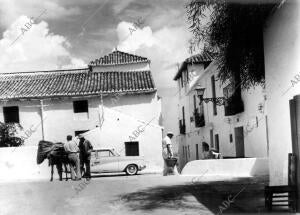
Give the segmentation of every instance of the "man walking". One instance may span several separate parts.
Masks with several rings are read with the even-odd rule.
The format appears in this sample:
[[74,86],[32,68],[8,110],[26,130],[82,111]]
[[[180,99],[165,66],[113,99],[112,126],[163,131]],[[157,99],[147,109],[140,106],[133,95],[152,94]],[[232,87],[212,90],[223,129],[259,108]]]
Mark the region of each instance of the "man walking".
[[164,161],[164,165],[163,174],[164,176],[168,175],[168,172],[169,168],[172,168],[172,172],[174,173],[174,168],[177,168],[175,167],[173,168],[168,166],[166,160],[173,157],[172,142],[171,140],[174,135],[172,132],[168,132],[166,137],[163,139],[162,144],[162,154]]
[[[73,140],[71,135],[67,135],[67,143],[64,144],[64,148],[66,152],[68,155],[68,159],[70,163],[71,175],[72,180],[81,180],[80,165],[80,163],[78,153],[79,149],[75,141]],[[76,173],[75,175],[75,171],[76,169]],[[76,174],[76,178],[75,176]]]
[[83,135],[79,135],[80,143],[79,141],[80,157],[80,161],[81,171],[83,171],[85,165],[85,172],[84,177],[88,178],[87,179],[88,181],[91,177],[90,171],[90,167],[91,153],[93,149],[92,143],[91,145],[90,141],[86,140]]

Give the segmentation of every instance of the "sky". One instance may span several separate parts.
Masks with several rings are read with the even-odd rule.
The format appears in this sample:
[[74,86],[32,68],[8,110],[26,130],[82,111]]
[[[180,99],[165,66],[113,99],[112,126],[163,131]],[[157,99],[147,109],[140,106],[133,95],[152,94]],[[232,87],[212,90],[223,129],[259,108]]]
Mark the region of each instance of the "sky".
[[0,0],[0,29],[1,33],[0,44],[0,72],[18,72],[52,70],[59,69],[84,68],[91,61],[109,53],[115,49],[146,57],[151,60],[151,69],[157,88],[161,89],[175,87],[176,83],[173,78],[177,70],[177,65],[190,56],[188,49],[188,42],[192,37],[187,20],[185,6],[186,1],[180,0],[64,0],[17,0]]

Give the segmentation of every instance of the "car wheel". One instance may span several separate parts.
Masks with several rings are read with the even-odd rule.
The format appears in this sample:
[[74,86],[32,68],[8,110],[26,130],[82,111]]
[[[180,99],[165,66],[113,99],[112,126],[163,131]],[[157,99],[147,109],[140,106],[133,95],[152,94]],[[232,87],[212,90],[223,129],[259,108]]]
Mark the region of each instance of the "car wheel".
[[126,169],[126,174],[129,175],[133,175],[137,174],[138,170],[137,166],[133,164],[131,164],[127,166]]

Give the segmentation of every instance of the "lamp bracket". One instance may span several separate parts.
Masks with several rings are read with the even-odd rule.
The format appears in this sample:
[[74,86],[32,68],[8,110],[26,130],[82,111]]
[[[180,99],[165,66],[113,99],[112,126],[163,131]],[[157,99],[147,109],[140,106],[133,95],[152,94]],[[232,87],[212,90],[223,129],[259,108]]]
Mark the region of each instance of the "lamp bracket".
[[201,102],[202,101],[206,102],[204,103],[212,102],[219,106],[225,105],[226,98],[224,97],[216,97],[214,98],[202,98]]

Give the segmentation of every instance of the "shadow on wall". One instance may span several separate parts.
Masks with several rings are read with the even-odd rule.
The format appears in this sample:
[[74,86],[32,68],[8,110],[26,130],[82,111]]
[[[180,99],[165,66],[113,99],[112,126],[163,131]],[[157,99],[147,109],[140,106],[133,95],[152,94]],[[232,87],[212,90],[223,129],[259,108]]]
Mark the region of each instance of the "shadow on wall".
[[251,170],[250,173],[251,176],[258,176],[265,175],[269,175],[269,166],[268,164],[269,160],[267,159],[256,159],[254,165],[253,165]]

